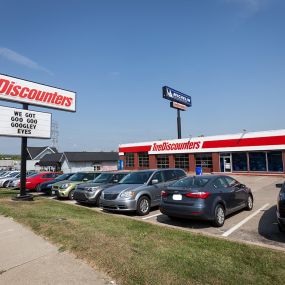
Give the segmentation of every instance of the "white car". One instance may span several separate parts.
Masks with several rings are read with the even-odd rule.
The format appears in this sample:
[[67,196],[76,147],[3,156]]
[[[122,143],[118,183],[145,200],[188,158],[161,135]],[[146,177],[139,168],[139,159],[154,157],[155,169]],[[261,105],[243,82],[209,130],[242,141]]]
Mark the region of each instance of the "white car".
[[[18,177],[17,175],[17,179],[16,177],[12,179],[9,179],[9,181],[6,187],[11,188],[17,188],[20,181],[20,172]],[[37,173],[35,172],[28,172],[26,176],[27,177],[31,176]]]
[[17,172],[12,172],[7,175],[8,176],[0,177],[0,187],[7,187],[9,180],[18,177],[16,176],[21,177],[18,175],[20,175],[19,171],[15,171]]
[[9,183],[12,181],[17,180],[20,178],[20,173],[17,174],[17,175],[10,177],[10,176],[0,179],[0,187],[7,188],[5,187],[9,187]]

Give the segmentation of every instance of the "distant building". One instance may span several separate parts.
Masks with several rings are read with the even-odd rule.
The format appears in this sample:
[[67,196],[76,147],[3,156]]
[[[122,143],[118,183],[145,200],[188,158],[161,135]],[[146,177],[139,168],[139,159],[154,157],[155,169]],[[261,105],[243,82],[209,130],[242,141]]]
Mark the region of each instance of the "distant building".
[[117,170],[119,157],[117,152],[65,152],[63,153],[59,153],[47,154],[43,157],[42,157],[38,163],[38,166],[47,170],[60,170],[65,173],[83,171],[106,171]]
[[63,153],[54,153],[50,154],[46,154],[43,158],[42,157],[38,163],[38,166],[42,169],[46,170],[47,171],[61,171],[62,161]]
[[19,170],[20,168],[20,162],[19,160],[7,159],[4,159],[0,160],[0,170]]
[[45,155],[49,154],[53,154],[58,153],[57,149],[52,147],[44,146],[46,147],[27,147],[28,156],[27,159],[27,171],[34,170],[40,170],[39,162]]

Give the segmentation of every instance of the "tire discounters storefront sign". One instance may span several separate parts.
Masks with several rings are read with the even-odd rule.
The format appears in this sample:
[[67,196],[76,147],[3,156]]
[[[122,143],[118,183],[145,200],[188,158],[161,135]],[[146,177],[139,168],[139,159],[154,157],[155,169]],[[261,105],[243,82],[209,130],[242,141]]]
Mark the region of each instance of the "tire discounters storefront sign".
[[0,106],[0,134],[4,136],[21,137],[42,138],[49,139],[51,136],[51,113],[45,113],[26,110],[11,108]]
[[25,104],[35,105],[43,107],[50,108],[58,109],[66,111],[75,112],[76,110],[76,93],[69,91],[33,82],[5,75],[0,74],[0,100],[5,100]]

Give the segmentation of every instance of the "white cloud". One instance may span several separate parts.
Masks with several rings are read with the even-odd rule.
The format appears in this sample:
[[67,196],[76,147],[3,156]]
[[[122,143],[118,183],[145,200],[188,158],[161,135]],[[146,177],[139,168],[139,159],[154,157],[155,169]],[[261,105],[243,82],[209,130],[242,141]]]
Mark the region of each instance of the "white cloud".
[[1,47],[0,48],[0,57],[4,58],[8,60],[32,69],[43,71],[51,75],[54,75],[49,70],[41,66],[37,63],[27,57],[24,56],[14,51],[7,48]]

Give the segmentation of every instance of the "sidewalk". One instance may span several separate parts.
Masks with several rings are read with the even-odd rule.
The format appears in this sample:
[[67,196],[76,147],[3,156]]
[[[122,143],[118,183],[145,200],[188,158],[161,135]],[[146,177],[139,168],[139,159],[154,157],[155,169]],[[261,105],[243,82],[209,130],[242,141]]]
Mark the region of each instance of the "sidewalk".
[[97,285],[116,284],[102,274],[97,272],[92,268],[81,261],[75,258],[70,254],[64,252],[60,253],[58,248],[19,224],[15,222],[11,219],[0,216],[0,284],[11,285],[15,284],[20,285],[47,284],[62,285],[66,284],[71,285],[88,284]]

